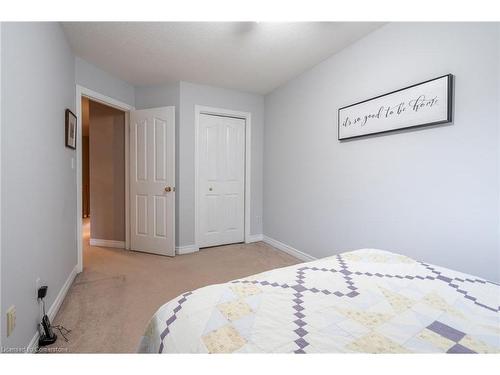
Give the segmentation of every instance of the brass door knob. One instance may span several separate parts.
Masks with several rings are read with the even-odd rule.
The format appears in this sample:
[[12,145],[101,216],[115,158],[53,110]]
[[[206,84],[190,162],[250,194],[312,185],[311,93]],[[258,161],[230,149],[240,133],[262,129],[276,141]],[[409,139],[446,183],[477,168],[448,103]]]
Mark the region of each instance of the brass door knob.
[[165,189],[165,192],[171,192],[172,190],[173,189],[169,186],[165,187],[164,191]]

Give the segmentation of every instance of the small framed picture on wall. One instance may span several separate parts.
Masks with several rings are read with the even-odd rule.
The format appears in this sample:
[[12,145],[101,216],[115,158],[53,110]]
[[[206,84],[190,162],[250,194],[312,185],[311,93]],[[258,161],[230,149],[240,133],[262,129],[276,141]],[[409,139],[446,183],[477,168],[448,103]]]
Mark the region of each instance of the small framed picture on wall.
[[76,149],[76,145],[77,117],[68,109],[66,109],[65,116],[65,139],[66,147],[73,148],[71,149]]

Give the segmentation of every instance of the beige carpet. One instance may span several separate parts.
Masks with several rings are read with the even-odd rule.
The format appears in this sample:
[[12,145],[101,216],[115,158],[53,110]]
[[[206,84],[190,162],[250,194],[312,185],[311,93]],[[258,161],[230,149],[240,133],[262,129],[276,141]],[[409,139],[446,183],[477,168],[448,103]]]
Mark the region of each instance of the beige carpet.
[[196,253],[178,256],[172,258],[136,252],[100,247],[92,247],[88,245],[88,224],[84,231],[87,244],[84,250],[84,271],[78,275],[68,293],[54,322],[73,331],[68,335],[69,343],[60,336],[54,346],[69,352],[122,353],[135,351],[141,336],[149,320],[158,308],[169,300],[184,292],[212,284],[225,282],[275,268],[296,264],[300,261],[261,242],[250,244],[240,244],[209,248]]

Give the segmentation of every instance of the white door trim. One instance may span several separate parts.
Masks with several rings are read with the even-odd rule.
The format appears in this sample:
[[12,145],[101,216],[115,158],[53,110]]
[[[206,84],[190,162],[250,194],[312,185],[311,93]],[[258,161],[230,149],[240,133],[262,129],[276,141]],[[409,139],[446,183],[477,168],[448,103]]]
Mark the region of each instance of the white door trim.
[[83,250],[82,227],[83,223],[82,214],[82,126],[81,118],[82,120],[81,100],[83,96],[93,100],[126,112],[125,119],[125,231],[126,235],[125,246],[126,250],[130,248],[130,229],[129,206],[129,114],[128,112],[135,109],[135,107],[87,88],[80,85],[76,85],[76,101],[77,131],[76,167],[77,195],[77,256],[78,258],[77,269],[80,273],[83,269]]
[[199,209],[198,204],[199,184],[198,141],[200,122],[200,115],[205,114],[222,116],[239,118],[245,120],[245,188],[244,195],[245,199],[244,206],[244,237],[245,243],[251,242],[250,233],[250,229],[251,207],[250,208],[251,196],[251,113],[199,105],[195,105],[195,182],[195,200],[194,204],[195,232],[195,247],[199,249],[199,228],[198,221]]

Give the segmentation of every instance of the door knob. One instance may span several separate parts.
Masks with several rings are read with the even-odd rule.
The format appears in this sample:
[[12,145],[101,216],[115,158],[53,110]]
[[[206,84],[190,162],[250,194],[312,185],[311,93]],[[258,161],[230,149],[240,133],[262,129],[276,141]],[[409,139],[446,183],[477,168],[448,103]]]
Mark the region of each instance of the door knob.
[[165,189],[165,192],[171,192],[172,190],[173,189],[169,186],[165,187],[164,191]]

